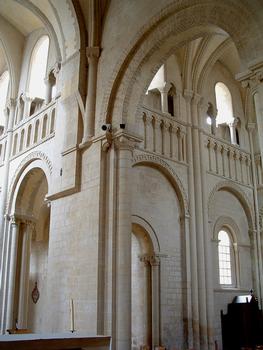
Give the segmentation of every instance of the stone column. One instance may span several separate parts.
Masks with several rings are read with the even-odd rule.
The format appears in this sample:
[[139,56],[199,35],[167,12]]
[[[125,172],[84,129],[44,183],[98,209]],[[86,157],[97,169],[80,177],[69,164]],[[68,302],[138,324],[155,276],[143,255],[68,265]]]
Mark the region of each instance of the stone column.
[[184,90],[184,97],[186,102],[187,122],[187,157],[189,165],[188,171],[188,182],[189,204],[190,219],[189,222],[189,230],[191,233],[190,247],[191,259],[191,287],[192,309],[192,319],[193,337],[194,349],[199,350],[200,348],[200,338],[199,315],[199,304],[198,300],[199,294],[198,281],[197,258],[197,240],[196,233],[195,210],[195,188],[194,184],[193,161],[192,132],[191,121],[191,101],[193,97],[193,91]]
[[32,101],[35,99],[29,96],[25,96],[24,102],[25,100],[24,110],[23,119],[27,118],[30,116],[30,112]]
[[8,108],[5,108],[3,112],[4,114],[5,125],[4,126],[4,133],[6,133],[8,128],[8,120],[9,116],[8,112]]
[[153,117],[149,115],[145,114],[144,119],[145,126],[144,124],[145,129],[144,142],[144,146],[146,150],[153,151]]
[[257,265],[256,270],[256,274],[257,274],[256,278],[258,285],[259,291],[258,289],[258,294],[259,300],[263,308],[263,277],[262,256],[261,241],[261,237],[260,230],[261,232],[260,224],[259,209],[258,198],[257,185],[256,172],[256,168],[254,156],[254,146],[253,141],[255,129],[255,123],[248,123],[247,128],[249,136],[249,139],[251,158],[252,177],[254,201],[256,225],[256,234],[255,234],[257,245],[256,243],[257,248],[255,252],[255,261]]
[[166,156],[170,156],[170,138],[169,131],[170,123],[163,121],[162,126],[162,154]]
[[52,86],[51,82],[49,78],[47,78],[44,80],[45,86],[45,104],[49,104],[52,98]]
[[161,131],[162,120],[156,116],[155,116],[153,124],[154,126],[154,152],[161,154],[162,152],[162,129]]
[[[211,234],[208,225],[208,210],[207,205],[208,201],[207,196],[206,168],[205,153],[205,149],[203,139],[203,132],[200,127],[205,118],[208,105],[198,98],[197,100],[198,113],[199,137],[200,170],[200,175],[201,175],[199,188],[201,193],[197,195],[197,199],[200,196],[202,203],[198,204],[202,207],[202,216],[203,222],[200,223],[200,232],[199,239],[203,239],[203,248],[201,243],[198,247],[203,250],[204,261],[200,261],[204,264],[204,275],[205,279],[201,281],[201,285],[204,289],[202,296],[202,302],[205,302],[206,315],[202,315],[203,322],[207,328],[203,336],[206,337],[204,344],[206,347],[206,340],[208,343],[208,349],[214,350],[213,328],[214,322],[214,293],[213,276],[214,272],[212,266],[212,261],[211,246],[210,242],[211,238]],[[217,172],[223,168],[219,166],[218,159],[221,146],[217,144],[217,153],[216,157],[217,161]],[[194,174],[198,179],[198,172]],[[198,254],[203,254],[201,250]]]
[[256,115],[258,133],[259,137],[259,146],[261,155],[261,159],[263,159],[263,136],[262,138],[263,132],[263,64],[257,64],[248,71],[245,72],[238,75],[237,79],[242,82],[242,86],[249,89],[253,97]]
[[161,104],[162,112],[164,113],[168,113],[168,93],[166,88],[161,89],[160,87],[159,89],[161,96]]
[[115,338],[116,346],[116,350],[127,350],[131,349],[131,234],[132,230],[131,215],[131,189],[132,183],[131,179],[132,171],[132,155],[134,144],[134,140],[126,134],[122,133],[114,140],[117,151],[117,211],[116,234],[116,248],[115,252],[116,256],[116,307],[115,311],[116,323],[116,333]]
[[5,207],[6,203],[7,195],[7,189],[9,170],[9,160],[11,153],[12,141],[13,131],[13,127],[15,111],[16,103],[15,99],[10,99],[8,103],[9,113],[9,117],[7,129],[7,139],[5,155],[5,160],[3,176],[3,180],[1,197],[0,206],[0,247],[2,247],[1,243],[3,235]]
[[18,247],[19,229],[19,222],[14,215],[11,219],[11,236],[10,253],[9,276],[8,280],[7,303],[7,312],[6,325],[6,329],[10,329],[15,327],[15,321],[16,315],[14,314],[15,294],[16,282],[17,260]]
[[236,132],[236,124],[237,124],[235,120],[233,122],[229,123],[230,134],[231,142],[233,145],[237,145]]
[[155,347],[160,345],[160,260],[158,256],[154,255],[150,258],[151,269],[152,279],[152,345],[155,350]]
[[87,95],[85,107],[84,124],[84,132],[83,136],[82,145],[83,146],[89,142],[91,138],[94,134],[95,122],[95,116],[96,98],[97,76],[97,71],[98,63],[100,52],[100,47],[86,47],[86,54],[88,61],[89,66],[88,67],[88,82]]
[[0,334],[4,334],[6,329],[5,327],[6,323],[6,312],[7,300],[7,296],[8,276],[9,278],[8,269],[9,255],[10,251],[11,231],[11,226],[10,219],[9,215],[5,215],[5,219],[3,233],[4,231],[1,247],[2,247],[0,267],[0,278],[1,276],[0,285],[1,285],[0,292]]
[[201,163],[200,154],[203,150],[200,150],[198,105],[201,99],[201,95],[194,94],[191,105],[192,129],[192,141],[193,163],[194,184],[195,198],[195,207],[196,231],[197,241],[196,239],[197,247],[197,263],[198,273],[199,305],[200,329],[200,342],[201,348],[207,348],[208,344],[208,327],[207,322],[206,277],[206,257],[204,235],[203,199],[203,185],[201,175]]
[[26,221],[23,225],[23,230],[21,233],[23,234],[22,243],[21,269],[20,276],[19,302],[18,311],[18,324],[19,328],[27,329],[28,298],[29,300],[29,283],[30,261],[31,244],[32,234],[34,229],[34,225],[31,221]]
[[146,345],[151,347],[152,349],[152,276],[150,260],[151,262],[150,255],[146,254],[141,256],[140,255],[140,260],[144,263],[146,275],[145,278],[145,293],[146,313],[145,317],[146,329],[146,338],[147,340]]

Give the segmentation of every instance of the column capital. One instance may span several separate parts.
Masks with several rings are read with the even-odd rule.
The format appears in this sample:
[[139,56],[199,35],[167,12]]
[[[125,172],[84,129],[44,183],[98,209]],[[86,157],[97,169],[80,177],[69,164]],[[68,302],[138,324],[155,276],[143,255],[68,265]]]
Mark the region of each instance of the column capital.
[[155,116],[153,119],[153,123],[159,126],[162,124],[162,120],[158,117]]
[[101,47],[86,47],[86,55],[88,59],[91,58],[99,58],[101,49],[99,48]]
[[61,67],[61,62],[56,62],[53,67],[51,71],[52,71],[55,77],[56,79],[58,74],[59,74]]
[[14,215],[9,216],[10,223],[16,225],[18,224],[20,220],[17,216],[18,215],[12,214]]
[[12,98],[9,98],[8,103],[7,101],[7,106],[9,109],[14,108],[15,108],[17,103],[16,99]]
[[186,90],[186,88],[183,93],[183,97],[185,98],[186,102],[190,103],[194,95],[194,92],[190,90]]
[[135,147],[136,143],[141,142],[142,140],[136,136],[134,135],[129,134],[122,131],[117,133],[113,136],[113,139],[115,146],[118,150],[128,150],[133,151],[133,150]]
[[202,105],[204,101],[203,97],[199,94],[197,93],[195,93],[193,94],[192,103],[197,105],[200,106]]
[[255,129],[256,125],[257,124],[253,122],[249,122],[248,124],[247,122],[247,129],[249,133],[253,133]]
[[248,88],[250,89],[252,94],[254,94],[257,92],[257,88],[263,83],[263,64],[259,64],[252,66],[250,69],[245,72],[238,74],[236,77],[237,80],[240,81],[243,88]]

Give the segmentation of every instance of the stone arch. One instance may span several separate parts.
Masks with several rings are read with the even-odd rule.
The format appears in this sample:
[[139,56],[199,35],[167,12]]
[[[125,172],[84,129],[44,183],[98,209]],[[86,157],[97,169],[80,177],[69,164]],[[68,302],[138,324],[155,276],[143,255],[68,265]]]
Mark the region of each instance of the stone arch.
[[217,240],[218,233],[220,229],[220,228],[224,227],[224,226],[228,228],[233,242],[238,242],[238,237],[240,237],[240,231],[237,224],[236,223],[231,217],[225,216],[220,216],[216,221],[214,224],[212,232],[213,238],[215,240]]
[[141,166],[143,165],[154,168],[161,172],[168,180],[174,188],[178,198],[180,206],[181,212],[181,216],[185,216],[189,215],[189,211],[187,194],[181,181],[178,176],[174,170],[169,164],[159,157],[154,155],[145,154],[141,154],[133,157],[133,166]]
[[36,151],[31,153],[25,158],[21,161],[12,179],[9,189],[7,201],[6,206],[6,213],[11,213],[14,208],[15,199],[19,186],[28,172],[36,167],[40,168],[44,173],[46,177],[48,185],[48,189],[50,189],[50,185],[52,172],[52,165],[49,159],[44,153],[40,151]]
[[[252,14],[241,4],[233,5],[224,1],[215,4],[211,2],[207,3],[202,2],[188,1],[187,4],[176,3],[169,6],[151,20],[136,36],[129,49],[124,51],[128,53],[117,66],[106,90],[102,104],[102,116],[107,122],[111,122],[112,116],[119,115],[123,123],[132,124],[131,118],[137,117],[139,112],[138,107],[142,101],[142,97],[147,85],[165,59],[171,55],[177,48],[185,43],[198,37],[202,34],[220,32],[228,33],[232,38],[239,52],[242,62],[243,68],[247,67],[249,60],[253,59],[249,50],[256,50],[256,41],[261,41],[259,26],[253,18]],[[247,37],[256,37],[258,40],[253,40],[244,43]],[[227,19],[224,13],[228,13]],[[243,31],[239,30],[242,26]]]
[[[152,226],[143,218],[138,215],[132,215],[132,230],[135,235],[137,231],[140,231],[148,235],[149,239],[151,242],[151,246],[147,248],[152,249],[152,253],[159,253],[160,251],[160,246],[157,235],[156,234]],[[146,250],[145,247],[144,250]]]
[[254,229],[255,225],[253,214],[253,207],[249,199],[246,194],[246,193],[243,192],[239,186],[229,181],[222,181],[224,182],[219,182],[213,189],[210,194],[208,200],[208,218],[211,223],[212,223],[214,214],[213,207],[215,203],[215,196],[216,192],[221,191],[226,191],[232,194],[237,198],[244,210],[245,211],[248,223],[249,229],[252,230]]

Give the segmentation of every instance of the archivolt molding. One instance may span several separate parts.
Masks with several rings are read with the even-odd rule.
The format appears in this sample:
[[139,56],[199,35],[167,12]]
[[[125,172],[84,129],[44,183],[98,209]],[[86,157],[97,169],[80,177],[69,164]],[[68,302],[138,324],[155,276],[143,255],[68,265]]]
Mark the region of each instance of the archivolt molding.
[[40,151],[31,152],[28,156],[23,159],[17,168],[12,178],[9,189],[8,197],[6,205],[6,211],[7,211],[11,202],[11,198],[17,182],[19,178],[19,177],[27,166],[34,161],[39,160],[43,161],[43,162],[47,167],[49,171],[49,175],[51,176],[52,172],[52,164],[50,160],[45,153],[44,153]]
[[[201,3],[198,1],[190,0],[187,2],[177,1],[176,3],[169,6],[159,14],[152,19],[136,36],[125,55],[115,68],[102,102],[102,116],[105,116],[108,123],[111,119],[112,115],[122,115],[124,121],[128,115],[132,115],[128,109],[129,104],[132,104],[132,91],[137,97],[142,95],[145,83],[137,80],[136,76],[141,73],[141,68],[144,62],[166,42],[167,38],[181,34],[196,27],[207,26],[212,31],[214,27],[221,28],[228,33],[233,39],[240,54],[244,67],[251,58],[252,51],[256,52],[255,40],[248,42],[245,49],[243,46],[242,40],[247,37],[254,38],[260,38],[260,32],[254,21],[252,15],[244,7],[241,3],[230,4],[224,1],[219,2]],[[160,66],[160,56],[158,62]],[[114,101],[119,101],[116,105]],[[228,16],[224,15],[228,12]],[[124,100],[124,104],[120,103]]]
[[185,215],[189,215],[188,197],[187,196],[186,192],[182,183],[178,176],[174,170],[169,164],[159,157],[155,155],[149,154],[138,154],[133,157],[133,166],[140,165],[151,165],[156,168],[158,169],[165,170],[162,172],[166,173],[165,172],[169,174],[172,179],[174,183],[172,184],[177,186],[181,196],[182,202],[183,200],[184,213]]
[[230,217],[226,216],[220,216],[216,221],[213,228],[213,239],[216,240],[218,239],[218,234],[221,228],[222,229],[224,227],[228,228],[229,233],[231,234],[232,240],[234,243],[238,243],[238,241],[240,237],[240,231],[238,226],[234,220]]
[[210,221],[213,221],[215,215],[214,211],[215,197],[216,192],[224,190],[231,193],[240,201],[241,205],[242,205],[247,217],[248,223],[250,229],[254,229],[255,227],[255,222],[253,213],[254,213],[253,207],[246,193],[236,184],[230,181],[222,181],[224,182],[220,182],[214,187],[209,196],[208,203],[208,217]]

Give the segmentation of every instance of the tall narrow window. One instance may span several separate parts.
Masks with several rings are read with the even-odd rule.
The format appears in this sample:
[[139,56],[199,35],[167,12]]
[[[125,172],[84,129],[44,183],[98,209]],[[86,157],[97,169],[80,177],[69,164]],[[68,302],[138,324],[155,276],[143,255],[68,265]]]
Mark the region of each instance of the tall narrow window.
[[8,91],[9,81],[9,73],[10,72],[6,71],[0,76],[0,125],[4,126],[5,125],[6,125],[4,110],[5,109]]
[[219,263],[219,278],[220,284],[227,285],[231,285],[232,283],[231,262],[231,242],[229,236],[227,232],[223,230],[222,229],[219,233],[218,237],[219,243],[218,247]]
[[215,86],[216,103],[218,112],[217,115],[217,124],[228,123],[232,121],[233,120],[233,116],[232,99],[231,94],[229,90],[225,84],[221,82],[218,82]]
[[36,97],[44,99],[45,97],[45,83],[44,81],[46,74],[47,63],[49,46],[49,39],[47,35],[41,37],[36,44],[32,54],[30,65],[29,82],[28,87],[28,91],[31,97]]

